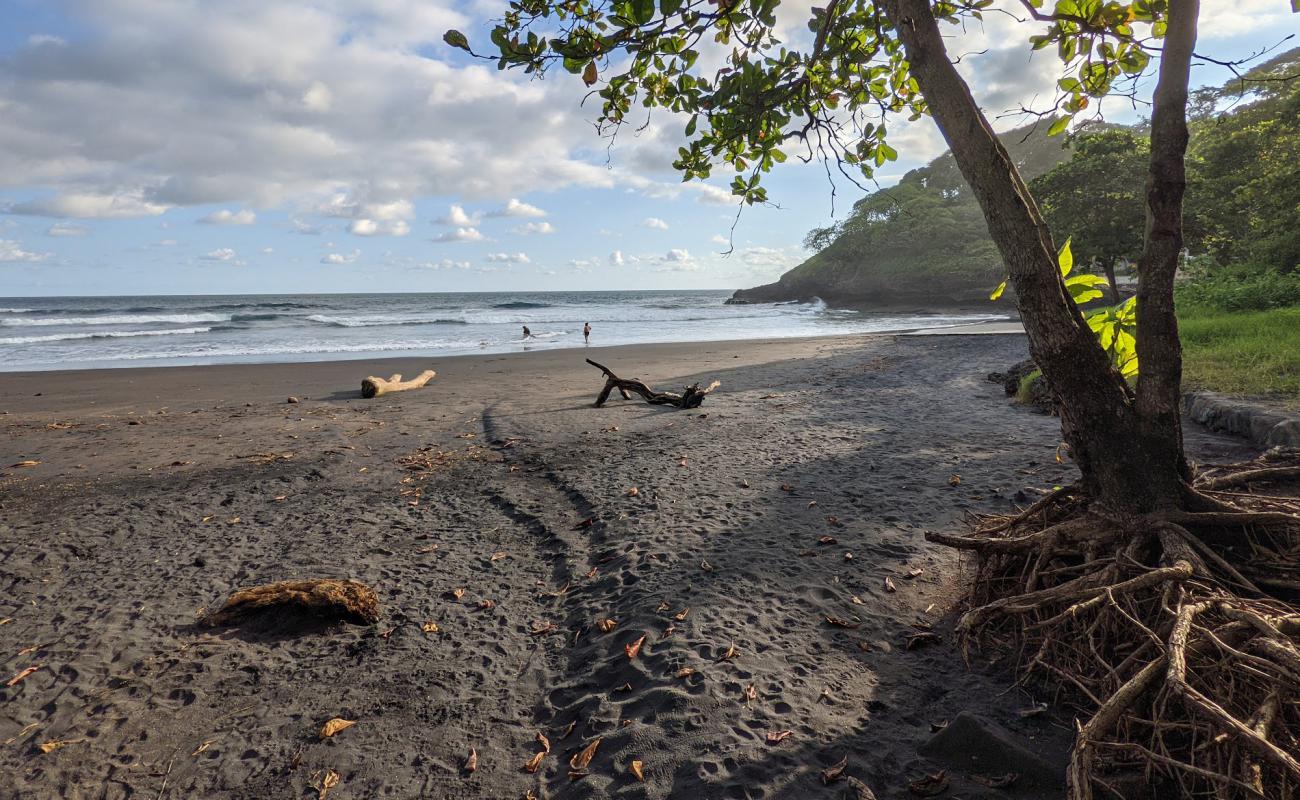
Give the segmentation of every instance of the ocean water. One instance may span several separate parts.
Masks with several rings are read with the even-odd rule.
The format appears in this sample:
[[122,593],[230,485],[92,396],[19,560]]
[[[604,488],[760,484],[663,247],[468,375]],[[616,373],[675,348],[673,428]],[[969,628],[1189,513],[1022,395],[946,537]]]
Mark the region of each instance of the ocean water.
[[[995,314],[900,315],[827,309],[823,303],[724,306],[728,291],[626,291],[612,292],[483,293],[0,298],[0,371],[349,359],[383,356],[437,356],[581,347],[583,322],[592,324],[591,345],[798,337],[943,327],[1005,317]],[[525,324],[534,335],[522,339]]]

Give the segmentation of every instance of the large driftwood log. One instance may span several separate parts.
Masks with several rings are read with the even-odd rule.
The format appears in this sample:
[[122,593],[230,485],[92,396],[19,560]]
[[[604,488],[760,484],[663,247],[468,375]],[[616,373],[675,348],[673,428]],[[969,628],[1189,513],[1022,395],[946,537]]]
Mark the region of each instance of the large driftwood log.
[[220,609],[203,617],[200,621],[203,625],[211,627],[231,624],[248,615],[269,610],[289,611],[310,616],[338,619],[359,624],[374,624],[379,619],[379,601],[373,589],[361,583],[350,580],[317,579],[278,582],[234,591]]
[[613,390],[617,389],[624,399],[630,399],[628,392],[634,392],[642,396],[647,403],[658,405],[669,405],[684,409],[696,408],[701,405],[705,397],[720,385],[720,381],[713,381],[708,387],[701,389],[698,383],[686,386],[681,394],[665,392],[656,392],[640,380],[619,378],[608,368],[587,358],[586,362],[601,370],[606,377],[606,384],[593,405],[600,407],[604,404]]
[[420,388],[426,385],[437,373],[433,370],[426,370],[416,377],[402,382],[401,374],[395,374],[386,379],[373,376],[366,377],[362,382],[362,397],[367,399],[390,393]]

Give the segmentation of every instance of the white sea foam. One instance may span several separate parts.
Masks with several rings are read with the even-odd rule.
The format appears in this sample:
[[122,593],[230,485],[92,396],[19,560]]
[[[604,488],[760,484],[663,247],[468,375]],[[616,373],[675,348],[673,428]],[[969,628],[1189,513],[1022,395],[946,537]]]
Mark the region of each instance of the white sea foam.
[[210,323],[231,321],[231,314],[196,313],[194,314],[137,314],[82,317],[24,318],[0,320],[0,326],[24,327],[29,326],[72,326],[105,325],[160,324]]
[[0,338],[0,345],[31,344],[45,342],[108,338],[124,338],[146,336],[181,335],[189,335],[205,333],[211,331],[211,327],[193,327],[180,329],[141,331],[115,331],[72,333],[26,336],[8,337]]

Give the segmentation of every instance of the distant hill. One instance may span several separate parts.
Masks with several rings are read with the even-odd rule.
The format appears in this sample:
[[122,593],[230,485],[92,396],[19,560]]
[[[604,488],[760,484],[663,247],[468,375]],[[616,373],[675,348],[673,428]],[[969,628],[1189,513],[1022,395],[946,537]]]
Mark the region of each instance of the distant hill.
[[[907,173],[896,186],[871,193],[856,203],[850,215],[837,225],[812,231],[804,243],[817,253],[772,284],[737,291],[729,303],[747,303],[822,300],[831,305],[846,307],[880,307],[947,308],[988,304],[988,294],[1004,275],[1003,263],[988,235],[983,215],[949,152],[922,167]],[[999,136],[1025,179],[1030,180],[1069,158],[1065,137],[1046,137],[1049,120],[1003,133]]]

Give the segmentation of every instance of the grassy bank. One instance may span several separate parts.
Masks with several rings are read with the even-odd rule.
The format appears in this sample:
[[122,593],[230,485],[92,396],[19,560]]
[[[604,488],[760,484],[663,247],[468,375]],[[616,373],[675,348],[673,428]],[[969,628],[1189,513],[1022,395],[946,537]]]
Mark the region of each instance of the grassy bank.
[[1218,310],[1194,305],[1180,308],[1179,316],[1184,355],[1184,386],[1190,389],[1204,389],[1226,393],[1266,397],[1292,408],[1300,408],[1300,306],[1247,312]]

